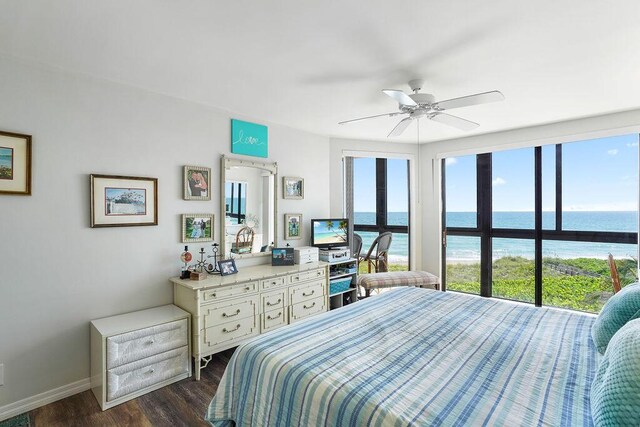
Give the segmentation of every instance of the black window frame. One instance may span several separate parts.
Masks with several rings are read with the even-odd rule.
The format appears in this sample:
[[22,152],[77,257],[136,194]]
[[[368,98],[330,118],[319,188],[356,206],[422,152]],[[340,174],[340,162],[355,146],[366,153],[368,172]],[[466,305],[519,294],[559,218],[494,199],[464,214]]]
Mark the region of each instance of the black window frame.
[[[410,228],[411,206],[410,177],[410,164],[408,159],[406,160],[407,164],[407,187],[408,191],[407,204],[407,225],[405,226],[388,224],[387,205],[387,192],[388,188],[387,175],[387,158],[376,158],[376,224],[359,224],[355,223],[355,216],[353,222],[354,232],[362,231],[363,232],[374,232],[379,234],[389,231],[393,233],[403,233],[407,235],[408,243],[408,269],[411,269],[411,239]],[[369,248],[363,248],[366,252]]]
[[562,229],[562,144],[555,144],[555,175],[555,229],[542,229],[542,146],[531,147],[534,151],[534,192],[535,196],[534,211],[535,216],[534,229],[494,228],[492,222],[492,153],[476,154],[477,174],[477,220],[476,227],[446,227],[446,178],[445,159],[441,159],[442,229],[442,289],[446,291],[446,244],[447,236],[457,236],[480,237],[480,269],[480,296],[492,298],[492,238],[532,239],[535,243],[535,276],[534,305],[540,308],[543,304],[542,297],[542,241],[550,240],[578,242],[638,244],[638,232],[575,231]]

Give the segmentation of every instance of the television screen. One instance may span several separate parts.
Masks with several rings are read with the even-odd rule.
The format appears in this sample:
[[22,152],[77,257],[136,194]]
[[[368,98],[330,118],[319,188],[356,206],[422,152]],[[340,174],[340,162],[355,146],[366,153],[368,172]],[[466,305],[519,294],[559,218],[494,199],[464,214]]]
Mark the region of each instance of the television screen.
[[312,231],[312,245],[314,246],[326,248],[331,247],[342,247],[349,246],[348,237],[348,219],[342,218],[336,219],[314,219],[311,221]]

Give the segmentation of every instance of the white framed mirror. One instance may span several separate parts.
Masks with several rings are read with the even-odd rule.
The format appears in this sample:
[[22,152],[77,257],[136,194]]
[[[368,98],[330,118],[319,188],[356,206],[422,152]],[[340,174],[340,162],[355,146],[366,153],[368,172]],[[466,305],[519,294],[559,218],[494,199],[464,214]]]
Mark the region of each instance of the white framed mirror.
[[221,250],[225,259],[230,257],[239,258],[269,255],[272,247],[277,245],[276,239],[277,221],[277,163],[271,163],[231,158],[222,155],[221,160],[221,187],[220,191],[221,203]]

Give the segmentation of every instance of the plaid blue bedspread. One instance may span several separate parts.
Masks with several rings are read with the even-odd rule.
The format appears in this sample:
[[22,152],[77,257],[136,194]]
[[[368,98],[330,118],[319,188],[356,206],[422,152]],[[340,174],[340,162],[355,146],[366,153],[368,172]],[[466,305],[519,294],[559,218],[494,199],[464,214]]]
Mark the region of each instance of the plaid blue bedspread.
[[415,288],[400,288],[335,311],[329,312],[256,338],[238,348],[231,359],[205,417],[215,426],[232,426],[231,420],[240,426],[592,426],[588,393],[596,368],[595,348],[590,337],[590,329],[595,317],[585,314],[530,306],[454,293]]

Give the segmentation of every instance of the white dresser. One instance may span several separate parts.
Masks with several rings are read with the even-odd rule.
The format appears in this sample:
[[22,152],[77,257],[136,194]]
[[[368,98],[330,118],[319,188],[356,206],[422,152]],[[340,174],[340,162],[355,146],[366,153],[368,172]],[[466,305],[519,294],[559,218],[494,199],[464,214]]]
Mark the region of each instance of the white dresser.
[[190,349],[190,314],[173,305],[159,307],[91,321],[91,386],[94,394],[104,410],[174,382],[191,376]]
[[212,354],[234,347],[249,338],[299,320],[328,310],[328,281],[327,264],[318,262],[303,265],[279,266],[262,265],[241,269],[239,273],[227,276],[213,276],[201,281],[184,280],[177,278],[170,279],[174,286],[174,303],[192,314],[192,354],[196,361],[196,379],[200,379],[200,371],[211,359]]

